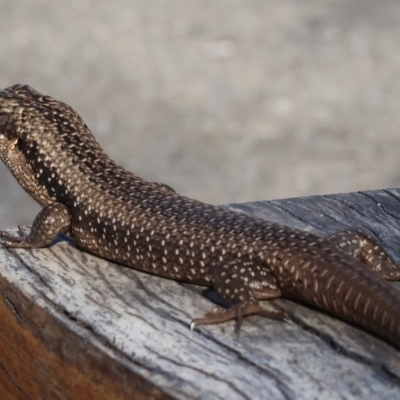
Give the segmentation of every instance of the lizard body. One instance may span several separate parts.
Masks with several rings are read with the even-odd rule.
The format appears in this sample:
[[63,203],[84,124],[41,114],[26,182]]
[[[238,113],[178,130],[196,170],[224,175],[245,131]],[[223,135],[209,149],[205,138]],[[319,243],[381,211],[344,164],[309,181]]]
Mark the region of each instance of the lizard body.
[[0,91],[0,157],[23,187],[43,208],[34,221],[30,234],[16,238],[5,232],[0,232],[5,247],[39,248],[49,245],[60,231],[67,233],[81,248],[113,261],[163,277],[214,287],[229,305],[227,309],[218,307],[203,317],[193,320],[192,326],[236,319],[238,328],[243,317],[252,314],[263,314],[273,318],[284,318],[281,311],[268,311],[260,307],[259,300],[283,297],[313,305],[378,335],[400,348],[400,293],[383,278],[400,281],[400,269],[383,249],[369,237],[360,231],[346,231],[326,239],[285,226],[258,219],[181,196],[166,185],[148,182],[121,168],[105,154],[86,125],[72,108],[25,85],[16,85]]

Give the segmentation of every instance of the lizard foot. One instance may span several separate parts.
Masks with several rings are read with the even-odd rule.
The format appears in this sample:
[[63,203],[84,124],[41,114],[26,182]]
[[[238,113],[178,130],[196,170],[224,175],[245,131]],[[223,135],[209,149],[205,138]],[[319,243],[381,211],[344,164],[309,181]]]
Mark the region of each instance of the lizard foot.
[[19,237],[3,231],[0,231],[0,237],[6,240],[0,244],[6,248],[24,248],[33,249],[42,248],[50,245],[57,236],[59,232],[67,232],[70,226],[70,217],[68,209],[64,204],[54,202],[44,207],[36,217],[28,234],[24,233],[23,228],[19,226]]
[[5,241],[1,242],[1,245],[5,248],[31,248],[32,246],[27,239],[27,237],[24,233],[22,226],[18,226],[19,234],[19,236],[16,236],[5,231],[0,231],[0,237],[1,239],[5,239]]
[[196,326],[222,323],[234,319],[236,320],[235,328],[235,332],[239,333],[241,325],[242,325],[243,317],[253,315],[261,315],[273,319],[282,320],[288,315],[282,310],[267,310],[261,307],[258,303],[250,302],[243,303],[234,305],[226,309],[219,306],[215,307],[211,312],[206,313],[203,317],[192,320],[190,324],[190,329],[194,329]]

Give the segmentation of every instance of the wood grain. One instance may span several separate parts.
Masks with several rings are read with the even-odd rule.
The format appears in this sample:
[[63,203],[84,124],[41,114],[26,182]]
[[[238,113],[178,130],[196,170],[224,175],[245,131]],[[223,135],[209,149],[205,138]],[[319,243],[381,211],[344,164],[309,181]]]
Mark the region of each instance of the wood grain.
[[[80,251],[64,236],[49,248],[33,251],[0,249],[0,393],[7,393],[7,399],[308,399],[376,398],[393,399],[400,397],[400,354],[394,348],[375,337],[319,311],[282,299],[273,301],[291,315],[287,322],[273,321],[258,317],[247,317],[239,337],[233,333],[234,323],[202,327],[191,332],[188,327],[191,319],[201,315],[213,306],[207,298],[218,301],[213,291],[152,276],[117,265]],[[322,236],[350,227],[362,229],[379,240],[396,260],[400,262],[400,190],[394,189],[377,191],[230,205],[231,209],[317,233]]]

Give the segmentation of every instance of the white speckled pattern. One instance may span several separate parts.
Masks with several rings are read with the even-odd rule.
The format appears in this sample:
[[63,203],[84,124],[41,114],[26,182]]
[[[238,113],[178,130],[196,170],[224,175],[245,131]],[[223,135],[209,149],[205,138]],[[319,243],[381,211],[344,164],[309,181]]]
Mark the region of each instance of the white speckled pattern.
[[227,309],[219,308],[194,321],[192,325],[222,322],[236,317],[239,326],[244,316],[261,313],[277,319],[284,316],[280,311],[268,312],[260,307],[258,300],[282,296],[314,305],[376,333],[395,345],[400,346],[400,324],[396,317],[400,311],[400,297],[398,291],[375,273],[390,279],[400,279],[400,271],[385,251],[363,232],[345,231],[326,240],[309,233],[254,218],[180,196],[164,184],[147,182],[118,166],[104,153],[83,121],[69,106],[41,94],[28,86],[16,85],[0,92],[0,156],[20,183],[44,208],[35,220],[30,236],[17,238],[3,232],[4,246],[36,248],[50,244],[59,231],[67,232],[82,248],[119,263],[168,278],[213,286],[231,306]]

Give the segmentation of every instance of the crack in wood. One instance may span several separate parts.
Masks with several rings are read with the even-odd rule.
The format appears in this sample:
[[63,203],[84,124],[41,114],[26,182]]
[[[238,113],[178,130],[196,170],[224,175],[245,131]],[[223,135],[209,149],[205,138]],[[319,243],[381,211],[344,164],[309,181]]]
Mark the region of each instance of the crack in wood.
[[[215,335],[210,336],[209,332],[199,329],[198,332],[202,335],[204,335],[207,339],[211,339],[221,347],[234,354],[241,361],[251,366],[260,371],[260,374],[265,373],[275,382],[276,386],[280,391],[283,397],[288,400],[294,399],[298,398],[295,393],[285,382],[288,378],[285,374],[280,371],[275,370],[275,372],[273,367],[269,365],[268,368],[261,366],[255,362],[250,358],[244,356],[242,352],[228,345],[218,337],[213,336]],[[277,377],[280,375],[282,377]]]
[[[400,216],[395,214],[391,212],[381,203],[373,198],[368,192],[359,192],[364,196],[365,196],[375,203],[382,211],[392,218],[398,221],[400,221]],[[400,202],[399,199],[387,190],[383,190],[383,192],[387,194],[390,197],[394,199],[395,199],[395,201],[399,203]]]
[[272,201],[272,204],[278,209],[287,213],[294,219],[301,222],[306,225],[314,228],[318,228],[313,225],[313,224],[306,220],[302,218],[297,214],[294,213],[290,210],[282,206],[284,205],[281,204],[277,202],[279,201]]
[[17,308],[14,304],[4,292],[3,294],[3,298],[7,307],[8,307],[19,322],[23,322],[23,320],[17,309]]
[[[176,366],[181,367],[188,368],[201,374],[209,377],[213,380],[215,380],[223,383],[230,387],[237,393],[241,395],[243,399],[251,400],[251,397],[247,396],[246,393],[239,389],[236,384],[233,383],[223,379],[216,377],[215,374],[208,373],[206,370],[203,370],[194,366],[179,362],[175,359],[163,356],[163,355],[156,353],[154,353],[153,349],[146,347],[148,351],[153,353],[159,358],[161,358],[176,365]],[[284,396],[285,400],[288,397]]]
[[9,381],[18,391],[26,400],[34,400],[23,391],[15,381],[11,374],[8,371],[0,362],[0,368],[4,373],[7,377]]
[[[6,251],[10,254],[16,259],[18,260],[19,264],[25,268],[34,276],[48,289],[52,292],[54,293],[52,287],[43,279],[41,275],[37,273],[34,269],[30,268],[23,258],[18,252],[20,250],[16,249],[6,249]],[[28,251],[34,258],[33,253],[35,253],[30,250],[25,250],[23,251]]]
[[349,358],[354,361],[373,368],[379,374],[384,375],[384,377],[396,385],[400,386],[400,376],[396,374],[389,370],[385,364],[378,362],[373,362],[368,359],[360,354],[345,347],[339,342],[335,338],[335,337],[326,332],[323,332],[317,329],[317,328],[306,323],[302,318],[293,314],[289,317],[296,325],[308,332],[318,337],[326,344],[340,354]]

